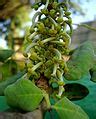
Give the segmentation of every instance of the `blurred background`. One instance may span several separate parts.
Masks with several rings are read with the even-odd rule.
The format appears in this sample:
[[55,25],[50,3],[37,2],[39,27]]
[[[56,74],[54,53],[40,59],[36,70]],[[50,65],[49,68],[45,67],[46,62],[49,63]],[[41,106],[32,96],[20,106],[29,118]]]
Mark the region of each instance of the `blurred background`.
[[[44,0],[0,0],[0,81],[6,80],[6,78],[15,74],[19,71],[21,71],[24,67],[24,62],[25,60],[22,54],[22,50],[23,51],[26,44],[25,42],[24,44],[24,40],[29,31],[30,27],[32,24],[32,18],[34,14],[36,11],[31,8],[32,5],[37,2],[37,3],[42,1]],[[69,0],[69,7],[72,14],[71,15],[71,16],[73,20],[73,25],[74,31],[72,37],[72,45],[70,46],[72,49],[78,46],[78,45],[86,40],[92,40],[95,48],[96,45],[95,34],[96,31],[91,30],[84,27],[82,27],[78,24],[84,23],[82,24],[87,24],[95,28],[96,26],[96,0]],[[58,0],[60,2],[65,0]],[[11,54],[13,56],[10,58]],[[3,56],[3,60],[2,58]]]

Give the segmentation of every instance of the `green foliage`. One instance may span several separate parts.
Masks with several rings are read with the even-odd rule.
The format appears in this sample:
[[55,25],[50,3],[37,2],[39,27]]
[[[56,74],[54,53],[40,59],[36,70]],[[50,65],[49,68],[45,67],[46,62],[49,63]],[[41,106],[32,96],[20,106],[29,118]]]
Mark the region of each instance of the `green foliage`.
[[3,62],[9,58],[10,57],[11,57],[14,52],[11,50],[0,50],[0,61]]
[[16,74],[17,72],[17,65],[15,61],[11,59],[9,60],[8,60],[4,63],[3,63],[1,67],[0,65],[0,72],[2,76],[1,82],[2,81],[6,80],[6,78],[10,77]]
[[3,95],[4,95],[4,91],[7,86],[14,83],[15,82],[20,78],[26,73],[26,70],[25,70],[21,72],[20,72],[15,75],[8,78],[4,81],[0,83],[0,96]]
[[89,118],[85,112],[80,108],[82,107],[80,107],[77,105],[76,105],[70,101],[65,97],[63,98],[56,103],[56,104],[51,107],[56,110],[60,118],[61,119],[72,119],[70,118],[75,119],[89,119]]
[[94,56],[92,43],[89,41],[87,41],[84,43],[79,47],[75,50],[70,59],[67,63],[68,68],[68,72],[64,73],[66,74],[64,75],[67,80],[77,80],[81,78],[88,73],[91,68],[92,68],[93,64],[93,60]]
[[[92,42],[88,41],[84,43],[79,47],[77,49],[70,52],[69,47],[71,43],[72,25],[72,20],[70,16],[69,8],[67,0],[63,2],[58,2],[58,0],[46,0],[48,1],[43,0],[39,3],[40,1],[37,0],[36,4],[33,5],[34,10],[38,10],[38,8],[43,4],[41,3],[45,4],[45,7],[40,9],[40,10],[35,13],[32,19],[32,25],[30,29],[30,34],[29,31],[26,37],[26,47],[24,50],[24,55],[26,59],[25,62],[25,70],[14,76],[10,78],[9,78],[5,81],[0,83],[0,95],[5,95],[8,105],[14,108],[20,109],[24,111],[32,111],[39,107],[41,102],[44,97],[46,103],[44,109],[47,109],[47,113],[49,110],[49,115],[51,115],[51,112],[54,113],[57,111],[58,114],[60,119],[89,119],[89,118],[85,112],[78,106],[69,101],[66,97],[62,98],[65,90],[64,87],[65,83],[64,82],[65,77],[68,80],[76,80],[82,78],[93,66],[93,58],[94,56]],[[13,19],[13,23],[11,24],[11,28],[15,33],[15,27],[21,27],[22,29],[22,19],[21,15],[17,15],[21,10],[16,13],[17,14]],[[54,99],[59,100],[55,105],[51,105],[50,102],[49,97],[54,96],[55,93],[55,95]],[[1,62],[2,61],[4,61],[11,56],[7,55],[7,53],[3,56],[2,52]],[[66,60],[63,57],[67,55],[72,55],[69,61],[66,64]],[[6,64],[3,64],[4,68],[2,70],[4,69],[8,69],[8,67],[6,68]],[[67,27],[70,27],[69,31],[67,31]],[[25,77],[27,78],[22,77],[22,76],[26,73]],[[7,70],[5,70],[4,76],[6,74]],[[43,92],[40,88],[44,89]],[[9,61],[8,63],[7,65],[9,65]],[[14,38],[13,35],[12,38]],[[48,93],[45,92],[47,91]]]
[[38,107],[43,98],[43,94],[41,90],[37,87],[29,80],[25,79],[20,79],[22,80],[19,80],[13,84],[8,86],[5,90],[4,93],[7,100],[9,106],[10,105],[12,107],[18,108],[23,110],[26,111],[32,111]]
[[59,119],[59,115],[57,114],[56,110],[52,110],[54,109],[47,111],[46,111],[44,115],[44,119]]

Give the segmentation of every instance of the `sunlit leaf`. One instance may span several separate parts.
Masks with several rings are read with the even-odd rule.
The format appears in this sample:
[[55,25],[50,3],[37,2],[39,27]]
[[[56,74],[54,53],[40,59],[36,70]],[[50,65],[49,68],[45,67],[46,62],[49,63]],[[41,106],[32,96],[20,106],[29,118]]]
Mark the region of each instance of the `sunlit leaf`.
[[65,74],[65,78],[68,80],[76,80],[80,79],[89,72],[89,71],[93,66],[93,61],[94,55],[93,50],[93,46],[91,41],[87,41],[85,42],[76,49],[72,55],[67,63],[68,69],[67,73],[66,71]]
[[76,105],[70,101],[65,97],[63,98],[54,105],[53,108],[54,109],[56,110],[60,118],[61,119],[89,119],[89,118],[85,112],[80,108],[82,107],[80,107],[77,105]]
[[26,73],[26,70],[25,70],[21,72],[20,72],[13,76],[8,78],[4,81],[0,82],[0,96],[3,95],[4,95],[4,91],[7,86],[15,82],[20,78]]
[[43,98],[43,94],[41,90],[37,87],[29,80],[21,79],[23,80],[19,80],[15,83],[9,86],[5,89],[5,96],[9,105],[10,106],[12,107],[21,109],[25,111],[32,111],[37,108],[38,108],[39,105]]

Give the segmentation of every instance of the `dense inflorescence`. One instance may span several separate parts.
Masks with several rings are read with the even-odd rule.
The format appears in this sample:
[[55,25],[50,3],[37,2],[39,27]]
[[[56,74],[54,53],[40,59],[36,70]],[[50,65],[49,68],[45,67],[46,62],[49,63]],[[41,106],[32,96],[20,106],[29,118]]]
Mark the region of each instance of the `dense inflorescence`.
[[70,59],[67,63],[68,69],[69,69],[68,72],[65,73],[65,78],[68,80],[77,80],[81,78],[88,73],[91,68],[93,67],[93,63],[94,55],[92,42],[88,41],[84,42],[86,43],[81,44],[81,46],[78,46],[80,47],[76,49],[72,55]]
[[[35,15],[33,17],[32,21],[32,25],[30,29],[30,33],[27,38],[27,40],[29,44],[24,53],[24,56],[27,57],[26,64],[27,69],[28,71],[27,75],[29,78],[30,79],[35,80],[39,79],[41,75],[43,75],[47,78],[50,85],[53,85],[55,82],[57,85],[58,88],[59,86],[59,92],[57,96],[60,98],[64,90],[63,85],[64,87],[63,75],[66,70],[67,72],[67,67],[66,63],[63,58],[63,55],[68,55],[69,53],[69,46],[71,42],[71,40],[70,36],[72,32],[72,25],[71,27],[72,21],[70,16],[70,12],[68,10],[68,6],[66,2],[59,3],[57,2],[52,2],[52,3],[47,0],[47,1],[44,8],[39,10],[40,11],[36,11]],[[67,31],[68,26],[70,27],[69,31]],[[35,9],[38,9],[38,5],[37,8],[35,5]]]

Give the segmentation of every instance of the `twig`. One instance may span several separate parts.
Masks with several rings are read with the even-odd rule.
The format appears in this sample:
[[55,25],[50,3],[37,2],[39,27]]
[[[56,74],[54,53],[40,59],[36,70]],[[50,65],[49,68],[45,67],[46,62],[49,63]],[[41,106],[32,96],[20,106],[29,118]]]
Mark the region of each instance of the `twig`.
[[96,31],[96,28],[90,26],[86,24],[74,24],[72,25],[77,25],[79,27],[84,27],[94,31]]

